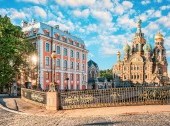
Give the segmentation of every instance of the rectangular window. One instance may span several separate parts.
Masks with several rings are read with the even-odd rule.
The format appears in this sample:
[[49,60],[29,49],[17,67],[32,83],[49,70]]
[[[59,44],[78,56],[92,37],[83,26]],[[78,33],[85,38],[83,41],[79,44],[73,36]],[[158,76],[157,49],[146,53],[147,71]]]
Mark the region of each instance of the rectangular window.
[[46,72],[46,79],[49,79],[49,72]]
[[73,85],[71,85],[71,90],[73,90]]
[[48,43],[46,43],[46,52],[50,52],[50,44]]
[[70,54],[73,59],[74,56],[74,52],[75,51],[71,50],[71,54]]
[[74,62],[71,62],[71,67],[69,68],[74,69]]
[[79,43],[77,43],[76,46],[79,47]]
[[70,78],[72,82],[74,78],[72,73],[70,77]]
[[83,54],[82,58],[83,56],[83,60],[85,60],[85,54]]
[[77,90],[79,90],[79,85],[77,85]]
[[79,52],[76,53],[76,58],[79,59]]
[[67,62],[68,61],[64,60],[64,68],[67,68]]
[[49,36],[49,32],[47,32],[49,31],[45,32],[45,36]]
[[84,63],[82,67],[83,71],[85,70],[85,66]]
[[79,70],[79,63],[77,63],[77,70]]
[[57,59],[57,64],[56,62],[57,67],[60,67],[60,59]]
[[71,40],[70,39],[70,44],[73,45],[73,41]]
[[60,46],[57,46],[57,52],[56,50],[57,54],[60,54]]
[[77,81],[79,81],[79,75],[77,75]]
[[68,49],[64,48],[64,56],[67,56],[67,50]]
[[45,65],[48,66],[50,65],[50,61],[49,57],[46,57],[45,60]]

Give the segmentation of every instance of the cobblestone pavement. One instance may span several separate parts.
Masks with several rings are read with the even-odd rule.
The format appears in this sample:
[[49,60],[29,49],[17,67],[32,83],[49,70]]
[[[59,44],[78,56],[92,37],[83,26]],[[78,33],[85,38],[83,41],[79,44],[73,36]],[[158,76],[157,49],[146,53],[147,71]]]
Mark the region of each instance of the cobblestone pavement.
[[100,125],[105,126],[170,126],[170,112],[155,113],[149,114],[150,113],[141,114],[137,114],[133,113],[117,115],[98,116],[90,117],[69,117],[66,115],[58,116],[46,116],[28,115],[16,114],[0,109],[0,126],[58,126],[102,126]]

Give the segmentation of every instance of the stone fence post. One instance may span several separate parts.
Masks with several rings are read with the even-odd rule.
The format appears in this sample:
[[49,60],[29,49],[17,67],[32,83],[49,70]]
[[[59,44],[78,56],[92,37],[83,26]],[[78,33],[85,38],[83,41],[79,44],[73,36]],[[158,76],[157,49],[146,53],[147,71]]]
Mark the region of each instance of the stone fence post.
[[54,91],[55,92],[46,92],[47,101],[46,108],[48,110],[58,110],[59,108],[59,103],[58,92]]

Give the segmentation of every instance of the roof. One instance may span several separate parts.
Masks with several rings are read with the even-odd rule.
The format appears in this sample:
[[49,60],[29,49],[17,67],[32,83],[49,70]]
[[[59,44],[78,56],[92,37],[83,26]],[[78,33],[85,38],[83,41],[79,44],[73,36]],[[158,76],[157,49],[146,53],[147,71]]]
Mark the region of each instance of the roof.
[[55,37],[55,34],[59,34],[62,38],[62,36],[67,38],[68,39],[72,39],[72,40],[84,45],[84,41],[83,40],[79,38],[74,36],[67,32],[65,32],[55,27],[49,25],[45,23],[39,22],[37,22],[33,24],[27,24],[29,25],[24,27],[21,29],[25,32],[29,31],[30,33],[29,37],[30,36],[33,36],[34,35],[33,32],[36,28],[37,32],[37,34],[44,34],[44,30],[46,30],[50,32],[49,37]]
[[88,63],[88,67],[91,67],[93,65],[96,67],[98,67],[97,62],[96,64],[93,60],[89,60]]

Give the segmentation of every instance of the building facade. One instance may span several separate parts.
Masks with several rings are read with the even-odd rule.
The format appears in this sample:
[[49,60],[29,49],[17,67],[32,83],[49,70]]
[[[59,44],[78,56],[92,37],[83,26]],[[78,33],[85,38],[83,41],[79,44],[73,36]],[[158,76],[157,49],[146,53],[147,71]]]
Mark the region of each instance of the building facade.
[[90,59],[88,62],[88,89],[95,89],[96,78],[99,77],[99,68],[97,64],[98,63],[96,63],[92,60]]
[[121,55],[119,51],[117,54],[118,62],[113,66],[113,74],[114,82],[115,86],[130,86],[131,84],[138,85],[159,85],[159,86],[167,84],[169,79],[168,76],[167,67],[168,65],[166,57],[166,50],[164,46],[164,38],[162,34],[160,32],[155,35],[154,42],[154,47],[152,50],[152,46],[145,40],[144,33],[142,33],[141,26],[141,20],[139,20],[137,24],[137,30],[135,34],[135,36],[132,41],[132,45],[130,47],[127,43],[123,48],[124,52],[124,56],[123,60],[120,59]]
[[[49,85],[49,84],[55,80],[55,82],[58,87],[58,89],[63,90],[67,89],[68,90],[79,90],[86,89],[87,87],[87,56],[88,52],[85,45],[83,40],[72,35],[67,31],[64,31],[60,30],[58,25],[54,27],[53,27],[41,22],[36,22],[34,21],[30,23],[24,22],[22,22],[22,29],[25,35],[28,39],[31,42],[35,45],[37,50],[37,54],[38,76],[37,83],[40,83],[42,89],[46,89]],[[56,60],[52,59],[51,55],[54,50],[56,54]],[[28,80],[21,79],[24,81],[21,83],[25,83]],[[55,73],[53,72],[54,66],[55,63]],[[33,83],[35,83],[35,81],[31,80],[29,80]]]

